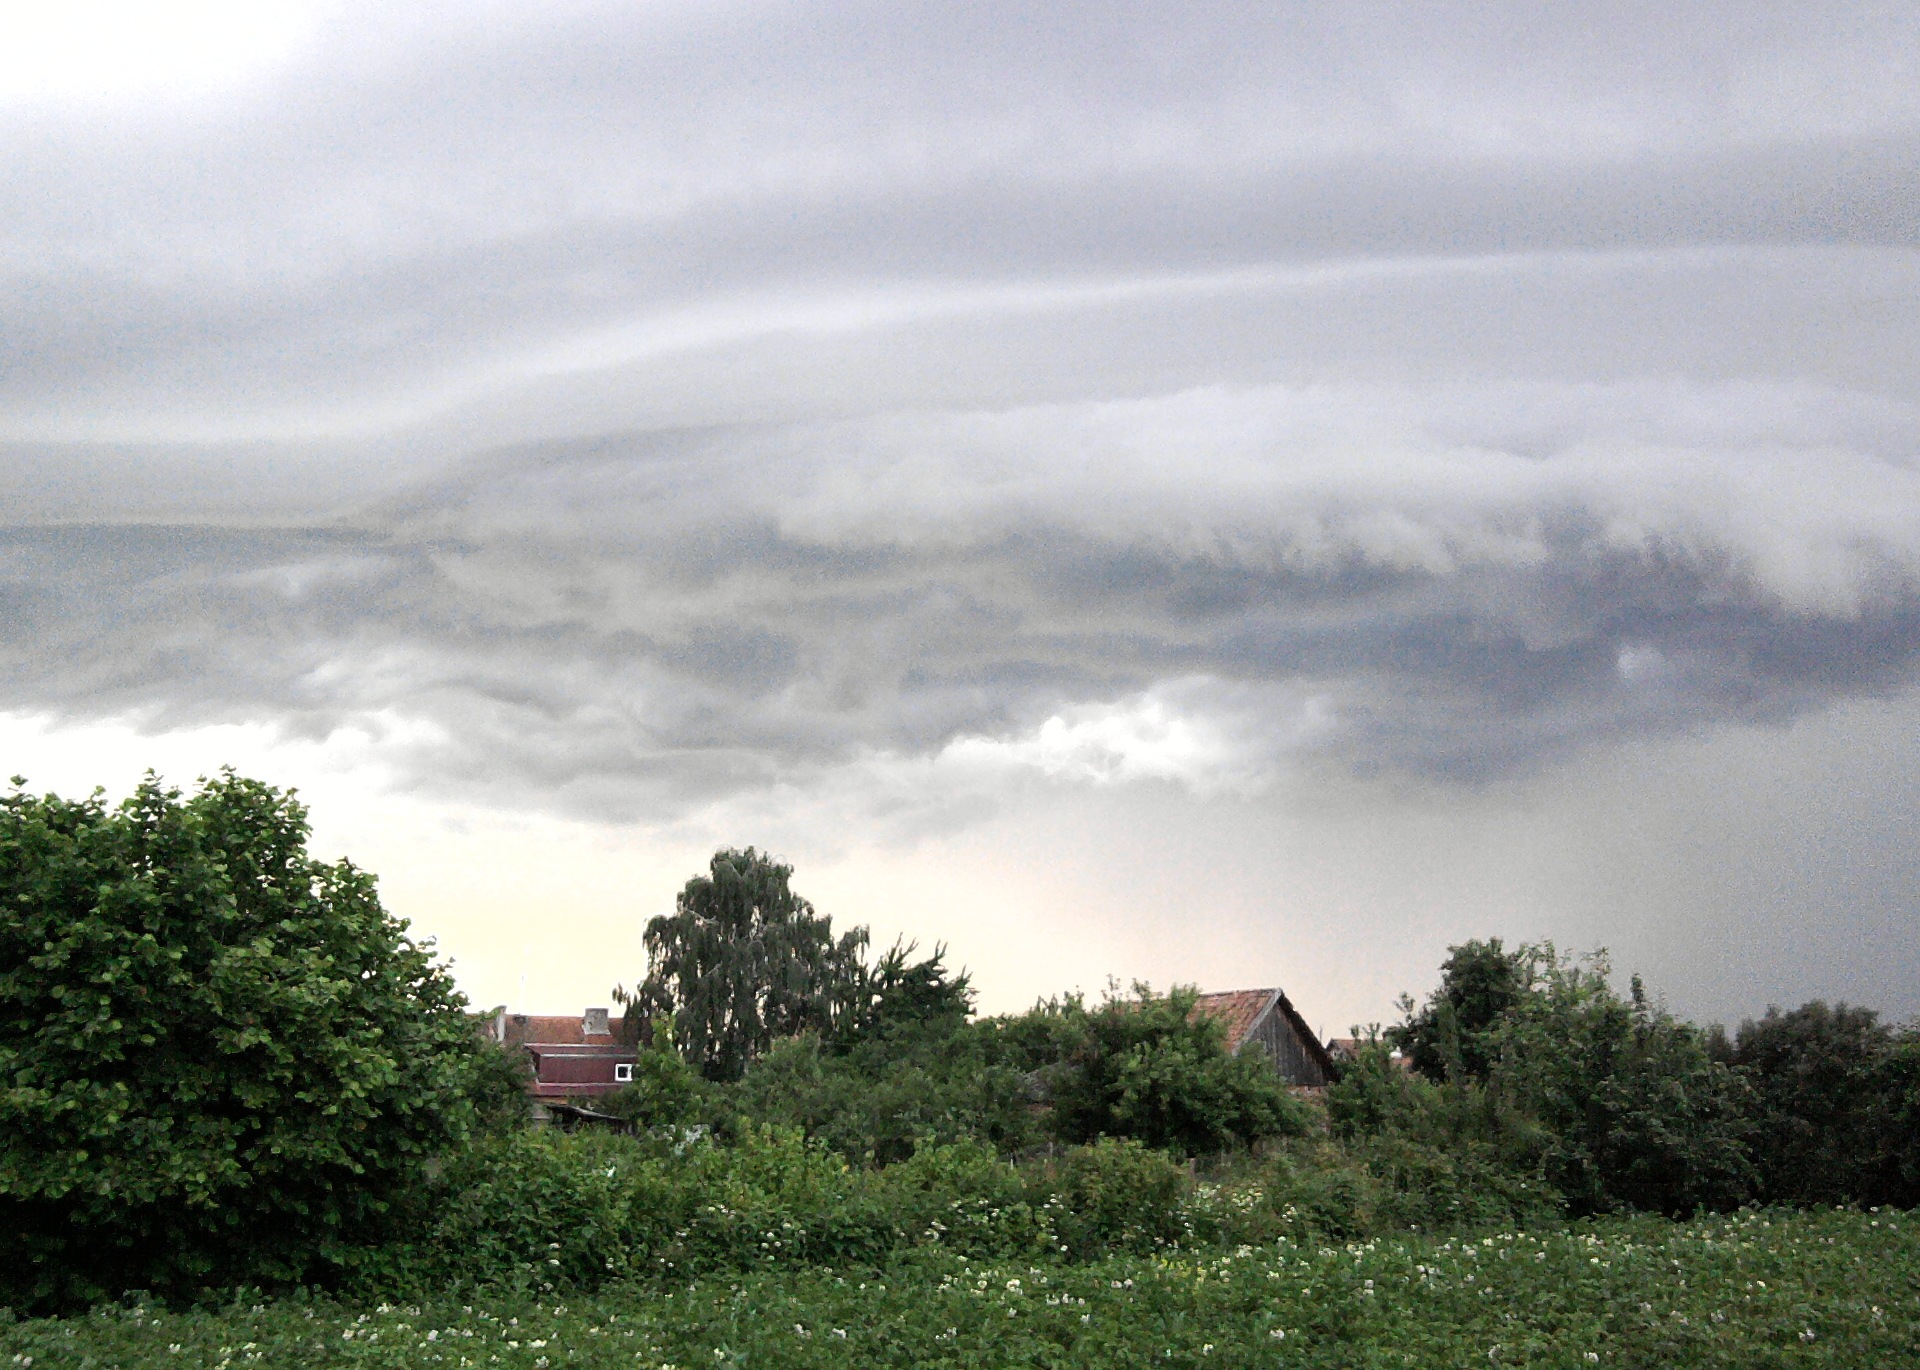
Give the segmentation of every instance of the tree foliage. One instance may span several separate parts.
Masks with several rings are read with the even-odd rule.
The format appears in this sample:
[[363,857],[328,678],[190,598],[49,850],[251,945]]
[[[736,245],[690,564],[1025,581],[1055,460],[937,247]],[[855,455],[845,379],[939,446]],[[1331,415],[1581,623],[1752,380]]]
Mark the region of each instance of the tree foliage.
[[306,811],[291,795],[225,772],[185,799],[150,776],[123,805],[14,793],[0,801],[0,1221],[10,1239],[0,1298],[29,1304],[87,1299],[133,1287],[181,1291],[235,1279],[264,1283],[314,1279],[339,1266],[439,1151],[469,1134],[484,1110],[480,1043],[446,970],[381,907],[371,877],[347,863],[323,864],[306,854]]
[[1637,976],[1626,999],[1611,988],[1603,954],[1577,965],[1545,947],[1538,952],[1538,979],[1501,1018],[1491,1040],[1497,1055],[1488,1081],[1498,1097],[1539,1123],[1543,1171],[1577,1215],[1631,1208],[1672,1214],[1735,1207],[1748,1196],[1754,1174],[1747,1149],[1749,1092],[1742,1078],[1710,1055],[1705,1034],[1649,1001]]
[[687,1124],[696,1121],[703,1111],[706,1094],[705,1083],[675,1047],[671,1019],[661,1018],[653,1020],[640,1043],[629,1082],[598,1101],[600,1110],[645,1128]]
[[1531,949],[1506,950],[1498,937],[1484,941],[1473,940],[1451,948],[1441,968],[1441,984],[1417,1011],[1410,996],[1400,1000],[1406,1020],[1388,1031],[1388,1039],[1402,1051],[1414,1069],[1434,1082],[1458,1077],[1485,1081],[1494,1064],[1493,1036],[1506,1013],[1528,992],[1533,976]]
[[649,1016],[672,1016],[678,1049],[707,1079],[735,1080],[777,1040],[811,1029],[829,1029],[858,1005],[866,981],[862,961],[869,934],[861,927],[836,938],[829,919],[790,889],[791,868],[751,848],[716,852],[705,875],[690,879],[677,898],[675,913],[650,919],[644,937],[650,972],[633,996],[620,996]]
[[1903,1114],[1913,1104],[1912,1083],[1904,1079],[1902,1041],[1872,1010],[1815,1000],[1785,1013],[1772,1007],[1762,1019],[1744,1021],[1725,1054],[1755,1092],[1753,1149],[1762,1200],[1787,1204],[1911,1204],[1920,1199],[1913,1184],[1920,1161],[1920,1134]]
[[1195,1012],[1198,991],[1186,986],[1158,996],[1146,984],[1136,984],[1131,995],[1109,994],[1099,1006],[1089,1010],[1077,995],[1040,1007],[1010,1029],[1009,1037],[1022,1041],[1045,1082],[1052,1107],[1049,1127],[1063,1142],[1086,1143],[1101,1137],[1123,1137],[1190,1155],[1225,1151],[1264,1138],[1303,1132],[1307,1117],[1273,1067],[1255,1052],[1233,1055],[1226,1050],[1225,1026],[1211,1016]]

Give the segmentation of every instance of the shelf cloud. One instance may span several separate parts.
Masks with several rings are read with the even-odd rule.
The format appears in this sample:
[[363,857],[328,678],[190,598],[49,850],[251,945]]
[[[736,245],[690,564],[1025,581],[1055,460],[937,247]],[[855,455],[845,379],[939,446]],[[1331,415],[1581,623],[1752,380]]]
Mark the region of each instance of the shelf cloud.
[[981,824],[1023,786],[1243,804],[1326,775],[1479,794],[1644,746],[1791,726],[1870,702],[1911,701],[1920,650],[1920,17],[1895,7],[1411,5],[694,3],[230,6],[182,5],[195,55],[103,10],[113,43],[52,21],[19,29],[0,68],[0,711],[74,726],[114,718],[155,733],[245,721],[289,738],[372,737],[392,785],[415,794],[660,828],[707,809],[827,795],[854,831],[907,834]]

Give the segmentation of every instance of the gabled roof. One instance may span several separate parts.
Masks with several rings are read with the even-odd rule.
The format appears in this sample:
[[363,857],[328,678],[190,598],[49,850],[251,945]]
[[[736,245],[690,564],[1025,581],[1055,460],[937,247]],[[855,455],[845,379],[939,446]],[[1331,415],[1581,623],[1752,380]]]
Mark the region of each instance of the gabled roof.
[[1288,1021],[1296,1036],[1315,1059],[1328,1081],[1337,1077],[1338,1067],[1328,1050],[1281,990],[1276,988],[1231,991],[1199,995],[1194,1011],[1222,1020],[1227,1030],[1227,1050],[1236,1054],[1272,1012],[1279,1012]]

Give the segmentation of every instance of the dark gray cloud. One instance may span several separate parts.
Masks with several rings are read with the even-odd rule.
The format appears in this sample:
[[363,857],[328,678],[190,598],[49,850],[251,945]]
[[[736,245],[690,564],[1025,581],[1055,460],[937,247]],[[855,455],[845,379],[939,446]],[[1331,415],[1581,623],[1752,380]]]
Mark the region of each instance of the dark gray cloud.
[[249,716],[318,735],[345,725],[398,728],[392,756],[409,780],[435,787],[496,786],[608,812],[666,816],[690,803],[887,758],[1255,787],[1301,757],[1330,756],[1353,768],[1477,779],[1528,770],[1608,739],[1793,719],[1838,701],[1905,692],[1920,670],[1920,426],[1906,407],[1802,387],[1640,385],[1318,391],[1212,390],[1150,400],[697,431],[506,450],[320,528],[86,524],[15,529],[5,541],[6,706],[79,715],[137,712],[157,727]]

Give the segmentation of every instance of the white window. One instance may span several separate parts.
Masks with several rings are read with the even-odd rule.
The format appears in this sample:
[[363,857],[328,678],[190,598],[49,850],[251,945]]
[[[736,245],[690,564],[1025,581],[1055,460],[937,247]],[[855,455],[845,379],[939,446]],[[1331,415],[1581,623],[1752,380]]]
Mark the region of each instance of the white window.
[[630,1063],[617,1063],[614,1067],[614,1078],[616,1083],[632,1083],[634,1066]]

